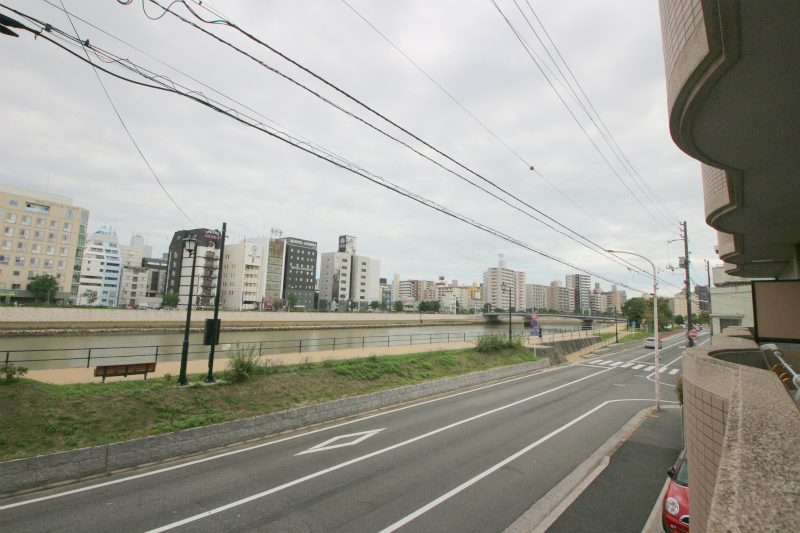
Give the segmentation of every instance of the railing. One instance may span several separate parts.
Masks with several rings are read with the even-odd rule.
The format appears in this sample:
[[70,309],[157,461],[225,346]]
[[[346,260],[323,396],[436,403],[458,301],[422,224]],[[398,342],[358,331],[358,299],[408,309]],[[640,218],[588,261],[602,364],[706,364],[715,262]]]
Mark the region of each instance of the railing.
[[[97,347],[20,350],[3,350],[4,363],[31,365],[30,369],[43,368],[72,368],[102,364],[120,364],[129,362],[133,358],[139,359],[132,362],[159,361],[176,361],[181,358],[182,345],[165,345]],[[482,336],[491,334],[504,335],[504,332],[419,333],[404,335],[394,335],[308,339],[286,339],[282,340],[233,343],[222,343],[217,351],[217,357],[225,357],[225,351],[233,349],[237,346],[247,348],[255,345],[259,356],[347,349],[360,349],[408,345],[461,342],[475,341]],[[544,335],[549,341],[556,340],[575,339],[593,335],[592,331],[554,328]],[[204,345],[194,345],[189,348],[189,359],[205,359],[208,355],[209,347]]]

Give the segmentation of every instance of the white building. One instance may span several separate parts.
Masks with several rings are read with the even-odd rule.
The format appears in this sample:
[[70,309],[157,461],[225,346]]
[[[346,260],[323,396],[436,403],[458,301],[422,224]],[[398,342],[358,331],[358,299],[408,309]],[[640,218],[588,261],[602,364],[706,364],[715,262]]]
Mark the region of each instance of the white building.
[[110,307],[114,307],[118,305],[121,280],[122,276],[122,263],[118,241],[116,233],[111,229],[104,226],[90,236],[86,243],[81,266],[80,279],[76,304]]
[[259,291],[262,278],[261,272],[265,254],[263,245],[252,242],[244,242],[239,244],[226,245],[224,249],[220,299],[220,308],[228,310],[260,310],[263,296]]
[[526,302],[527,308],[538,309],[547,308],[547,300],[546,296],[548,287],[543,285],[531,284],[526,284]]
[[519,310],[526,310],[525,290],[525,273],[511,270],[506,267],[506,262],[501,255],[497,268],[490,268],[484,273],[483,288],[484,293],[483,300],[491,305],[492,309],[497,308],[508,310],[509,306]]
[[319,284],[319,309],[345,311],[350,309],[350,303],[355,302],[360,310],[368,309],[371,301],[381,301],[382,297],[380,289],[380,262],[355,253],[356,238],[351,236],[340,236],[339,251],[321,254]]
[[160,308],[163,296],[163,287],[165,279],[165,267],[160,260],[152,259],[153,250],[152,246],[146,245],[144,238],[140,235],[132,235],[130,245],[119,245],[122,268],[122,275],[118,301],[120,306]]

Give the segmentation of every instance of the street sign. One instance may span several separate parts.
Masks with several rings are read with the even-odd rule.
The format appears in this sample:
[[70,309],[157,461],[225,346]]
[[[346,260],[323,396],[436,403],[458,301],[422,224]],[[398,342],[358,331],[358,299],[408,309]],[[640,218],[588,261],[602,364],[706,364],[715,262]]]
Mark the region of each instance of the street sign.
[[536,327],[538,325],[538,321],[534,320],[532,320],[531,323],[531,327]]
[[694,339],[698,338],[699,334],[699,332],[695,330],[691,330],[689,333],[689,336]]
[[531,315],[531,319],[535,321],[536,320],[538,319],[538,313],[534,312],[532,312]]
[[634,329],[637,325],[637,323],[635,322],[631,322],[632,327],[634,327]]

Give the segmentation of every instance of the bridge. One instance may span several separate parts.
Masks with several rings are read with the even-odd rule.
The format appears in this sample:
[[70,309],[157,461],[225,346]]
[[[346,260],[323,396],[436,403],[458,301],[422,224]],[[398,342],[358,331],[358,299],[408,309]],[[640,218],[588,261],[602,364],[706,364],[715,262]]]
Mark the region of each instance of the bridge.
[[[599,315],[558,314],[542,313],[538,313],[538,319],[549,318],[577,319],[582,321],[582,329],[591,329],[593,322],[623,323],[627,323],[627,318],[620,315],[615,316]],[[487,312],[482,314],[486,320],[494,321],[498,321],[509,316],[509,312]],[[520,317],[527,322],[531,321],[531,312],[510,312],[511,317]]]

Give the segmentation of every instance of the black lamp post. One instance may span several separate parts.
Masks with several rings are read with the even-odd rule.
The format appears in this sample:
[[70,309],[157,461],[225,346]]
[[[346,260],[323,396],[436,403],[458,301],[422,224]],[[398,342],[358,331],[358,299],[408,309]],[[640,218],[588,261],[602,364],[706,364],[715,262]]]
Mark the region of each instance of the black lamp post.
[[188,360],[189,338],[193,293],[193,288],[197,255],[196,250],[197,240],[195,236],[190,234],[184,238],[184,248],[192,258],[192,263],[186,321],[183,345],[182,350],[180,372],[178,382],[179,385],[187,385],[186,373]]
[[[509,320],[509,343],[511,342],[512,338],[512,325],[511,321],[512,317],[511,312],[511,295],[509,294],[508,304]],[[501,286],[502,292],[505,293],[506,291],[506,283],[502,283]]]

